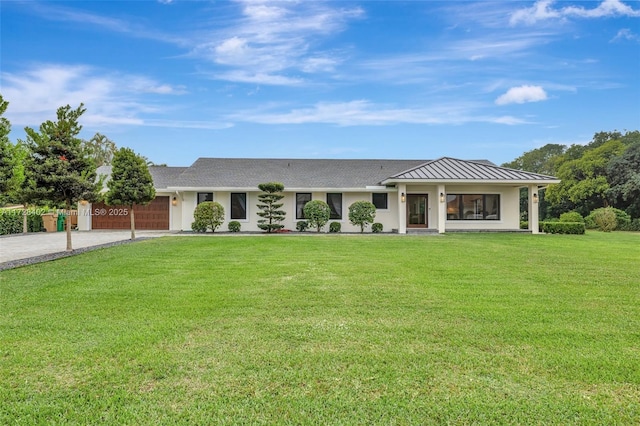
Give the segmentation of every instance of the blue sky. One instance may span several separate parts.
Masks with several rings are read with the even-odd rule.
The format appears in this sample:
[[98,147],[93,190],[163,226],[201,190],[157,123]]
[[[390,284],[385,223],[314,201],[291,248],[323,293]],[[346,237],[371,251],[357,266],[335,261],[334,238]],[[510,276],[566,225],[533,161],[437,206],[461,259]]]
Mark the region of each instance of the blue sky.
[[10,104],[6,116],[13,123],[12,140],[25,137],[23,129],[54,118],[58,106],[85,104],[83,138],[100,131],[121,146],[128,146],[157,163],[188,166],[198,157],[435,159],[444,155],[464,159],[488,159],[500,164],[548,143],[588,143],[596,131],[640,130],[640,2],[636,1],[424,1],[138,1],[5,1],[1,3],[0,92]]

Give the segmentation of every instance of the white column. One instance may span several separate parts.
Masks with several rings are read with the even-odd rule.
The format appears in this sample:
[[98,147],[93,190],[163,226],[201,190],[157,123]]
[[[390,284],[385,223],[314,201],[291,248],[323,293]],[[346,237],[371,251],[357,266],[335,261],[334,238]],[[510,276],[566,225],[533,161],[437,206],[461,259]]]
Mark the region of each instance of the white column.
[[528,229],[531,230],[532,234],[539,234],[539,198],[538,189],[537,185],[529,185],[528,190]]
[[[407,216],[406,209],[406,184],[398,184],[397,188],[398,188],[397,196],[398,212],[398,234],[406,234],[406,214]],[[404,197],[404,202],[403,199],[403,195]]]
[[[445,185],[438,185],[437,194],[436,193],[437,199],[438,210],[437,208],[438,215],[438,233],[445,233],[446,215],[446,192]],[[445,198],[445,202],[441,202],[441,195],[439,194],[443,194]]]
[[79,202],[77,208],[78,208],[77,212],[78,216],[78,230],[83,231],[91,230],[92,228],[91,217],[92,205],[91,203],[87,203],[83,205],[82,202]]

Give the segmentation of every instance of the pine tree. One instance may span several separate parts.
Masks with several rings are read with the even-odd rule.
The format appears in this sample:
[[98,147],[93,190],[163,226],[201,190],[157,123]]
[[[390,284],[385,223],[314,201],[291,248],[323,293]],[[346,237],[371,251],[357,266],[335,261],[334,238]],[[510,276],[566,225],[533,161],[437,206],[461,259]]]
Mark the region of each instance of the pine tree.
[[[64,206],[68,218],[71,206],[83,199],[92,201],[96,199],[100,184],[96,181],[96,165],[83,148],[82,140],[77,137],[83,127],[77,121],[85,111],[82,104],[74,110],[68,105],[57,110],[57,121],[53,122],[49,120],[40,125],[39,132],[27,127],[25,131],[27,135],[27,144],[30,151],[30,158],[27,162],[27,174],[33,181],[28,189],[31,193],[25,194],[26,198],[45,203],[51,203],[56,206]],[[71,221],[67,219],[67,251],[72,251],[71,232]]]
[[155,191],[152,178],[145,160],[129,148],[122,148],[117,151],[113,157],[111,178],[107,183],[109,190],[106,195],[106,202],[111,205],[123,205],[129,207],[129,211],[131,227],[131,239],[135,240],[135,229],[134,204],[141,205],[149,204],[155,197]]
[[9,104],[0,94],[0,206],[4,204],[12,198],[24,178],[22,153],[23,151],[21,145],[13,145],[10,141],[8,136],[11,129],[10,121],[3,116]]
[[263,193],[258,196],[260,202],[257,206],[260,210],[256,213],[264,219],[258,220],[258,227],[263,230],[267,231],[269,233],[281,229],[285,226],[279,223],[285,219],[286,212],[279,209],[284,205],[278,202],[285,196],[281,194],[285,187],[282,183],[274,182],[259,184],[258,187]]

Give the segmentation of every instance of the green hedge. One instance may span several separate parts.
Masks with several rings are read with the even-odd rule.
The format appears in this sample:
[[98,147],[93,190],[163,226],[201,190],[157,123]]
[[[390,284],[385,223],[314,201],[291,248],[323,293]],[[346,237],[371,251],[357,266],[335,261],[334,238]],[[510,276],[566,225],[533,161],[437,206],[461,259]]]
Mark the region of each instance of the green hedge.
[[[22,233],[23,231],[23,210],[0,210],[0,235],[4,235]],[[28,232],[40,232],[44,230],[42,218],[39,214],[27,214],[27,226]]]
[[553,234],[573,234],[580,235],[585,234],[585,224],[578,222],[541,222],[540,227],[543,232]]

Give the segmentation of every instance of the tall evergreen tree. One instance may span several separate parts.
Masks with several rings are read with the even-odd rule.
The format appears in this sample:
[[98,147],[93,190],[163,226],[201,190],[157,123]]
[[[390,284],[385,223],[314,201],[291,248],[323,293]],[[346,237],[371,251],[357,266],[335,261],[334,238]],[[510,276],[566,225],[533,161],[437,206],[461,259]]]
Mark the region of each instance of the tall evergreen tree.
[[[32,181],[33,186],[25,189],[25,197],[43,202],[48,202],[58,206],[64,206],[68,218],[71,213],[71,206],[83,199],[91,201],[95,200],[97,196],[99,185],[96,181],[96,167],[94,162],[87,154],[78,136],[82,128],[78,121],[85,110],[82,103],[78,108],[73,109],[68,105],[57,109],[57,122],[48,120],[40,125],[39,132],[27,127],[25,131],[27,135],[27,144],[30,151],[30,159],[27,163],[27,175]],[[71,220],[67,220],[67,251],[72,251],[71,230]]]
[[155,197],[155,191],[151,174],[144,158],[137,154],[129,148],[120,148],[115,154],[113,158],[111,179],[106,183],[109,189],[105,197],[108,204],[113,205],[123,205],[129,207],[129,212],[131,228],[131,239],[135,240],[135,226],[134,205],[148,205]]
[[8,138],[11,128],[9,120],[3,116],[8,107],[9,103],[3,99],[0,93],[0,206],[3,205],[12,198],[19,187],[24,177],[23,161],[22,154],[23,151],[21,146],[12,144]]
[[264,219],[258,220],[258,227],[263,230],[267,231],[269,233],[281,229],[285,226],[279,223],[285,219],[286,211],[280,210],[283,204],[278,202],[285,196],[281,194],[285,187],[282,183],[274,182],[267,183],[259,184],[258,187],[263,193],[258,196],[260,202],[257,206],[259,210],[257,214]]

